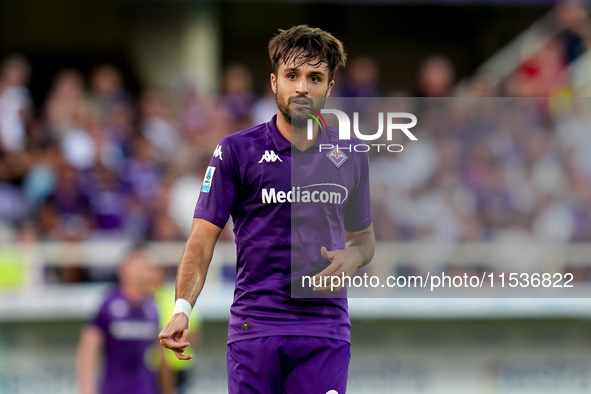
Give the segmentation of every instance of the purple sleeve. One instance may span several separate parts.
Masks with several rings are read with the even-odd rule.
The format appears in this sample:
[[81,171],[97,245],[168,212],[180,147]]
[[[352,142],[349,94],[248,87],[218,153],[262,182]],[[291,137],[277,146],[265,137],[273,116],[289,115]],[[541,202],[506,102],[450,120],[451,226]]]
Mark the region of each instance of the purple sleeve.
[[358,165],[357,184],[355,188],[352,192],[349,198],[345,213],[345,229],[351,232],[364,230],[370,226],[372,222],[370,199],[369,176],[369,163],[367,153],[356,153],[358,156]]
[[97,327],[103,332],[107,332],[109,323],[108,308],[108,302],[103,302],[95,316],[91,319],[88,323]]
[[227,141],[224,138],[217,147],[206,171],[202,186],[194,213],[194,218],[202,218],[221,228],[224,227],[230,215],[234,202],[237,181],[238,177],[236,173],[236,158]]

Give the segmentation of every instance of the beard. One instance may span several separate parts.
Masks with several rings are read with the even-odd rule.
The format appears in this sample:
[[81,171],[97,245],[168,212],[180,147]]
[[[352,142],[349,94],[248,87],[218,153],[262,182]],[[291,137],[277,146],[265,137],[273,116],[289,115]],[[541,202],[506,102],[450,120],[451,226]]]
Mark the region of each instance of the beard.
[[[307,105],[298,105],[292,112],[292,107],[291,103],[292,97],[285,97],[276,92],[276,99],[278,110],[287,122],[291,124],[292,128],[303,129],[307,127],[308,120],[311,119],[305,107],[311,108],[319,112],[323,108],[326,101],[326,94],[322,97],[317,97],[313,98],[301,96],[301,99],[307,101]],[[296,99],[300,99],[300,97],[293,97]]]

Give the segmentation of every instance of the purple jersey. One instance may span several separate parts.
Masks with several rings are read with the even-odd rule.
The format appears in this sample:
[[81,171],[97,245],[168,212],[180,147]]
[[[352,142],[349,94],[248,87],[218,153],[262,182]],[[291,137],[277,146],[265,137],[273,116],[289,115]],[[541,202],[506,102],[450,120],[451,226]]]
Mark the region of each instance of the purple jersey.
[[314,336],[350,341],[350,326],[346,298],[292,298],[292,279],[303,273],[312,275],[328,265],[319,252],[324,245],[328,250],[343,249],[345,245],[345,231],[359,231],[371,226],[371,216],[369,195],[368,158],[366,153],[319,151],[319,146],[338,145],[338,131],[331,129],[322,132],[314,146],[304,152],[297,151],[278,131],[274,116],[271,121],[224,138],[216,149],[207,171],[195,211],[194,217],[204,219],[222,228],[232,215],[237,249],[237,280],[231,312],[228,342],[267,336]]
[[147,349],[154,344],[158,334],[159,326],[158,313],[153,299],[147,299],[140,305],[132,305],[124,298],[118,288],[107,295],[97,314],[90,323],[100,329],[104,336],[104,367],[100,387],[100,392],[106,394],[132,393],[143,394],[157,394],[157,388],[154,374],[146,365],[144,361],[144,355]]

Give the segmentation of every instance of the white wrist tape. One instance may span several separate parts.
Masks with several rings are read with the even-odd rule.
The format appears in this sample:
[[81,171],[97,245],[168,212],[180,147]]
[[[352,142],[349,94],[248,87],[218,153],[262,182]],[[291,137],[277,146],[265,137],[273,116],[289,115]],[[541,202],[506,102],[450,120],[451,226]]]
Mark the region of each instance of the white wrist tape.
[[191,305],[187,300],[183,299],[177,299],[175,305],[173,313],[173,316],[178,313],[182,312],[186,315],[189,320],[192,309]]

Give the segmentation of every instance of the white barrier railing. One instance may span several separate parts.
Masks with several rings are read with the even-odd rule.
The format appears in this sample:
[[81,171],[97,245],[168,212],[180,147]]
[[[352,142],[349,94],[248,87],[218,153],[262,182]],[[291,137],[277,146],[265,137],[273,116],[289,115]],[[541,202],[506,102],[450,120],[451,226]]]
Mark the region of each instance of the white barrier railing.
[[[127,242],[89,243],[47,243],[32,245],[15,244],[0,249],[0,283],[4,258],[7,253],[12,256],[11,262],[15,263],[15,256],[21,256],[23,280],[20,286],[0,288],[0,321],[18,320],[77,319],[88,317],[98,304],[107,284],[82,283],[78,284],[47,284],[42,276],[47,266],[116,267],[123,259],[130,246]],[[384,277],[396,274],[401,267],[413,269],[420,274],[428,271],[475,266],[495,272],[510,270],[514,272],[564,272],[568,269],[591,267],[591,244],[491,243],[456,244],[438,244],[415,242],[379,242],[374,260],[367,269],[370,274]],[[591,299],[583,298],[576,299],[454,298],[398,298],[380,299],[350,299],[351,316],[360,318],[479,317],[535,317],[546,316],[591,317]],[[198,303],[202,316],[206,319],[226,319],[232,298],[233,284],[227,274],[233,270],[236,258],[235,244],[229,242],[217,244],[206,285]],[[176,266],[184,247],[184,243],[150,243],[148,247],[156,262],[165,266]],[[589,283],[582,283],[583,290]]]

